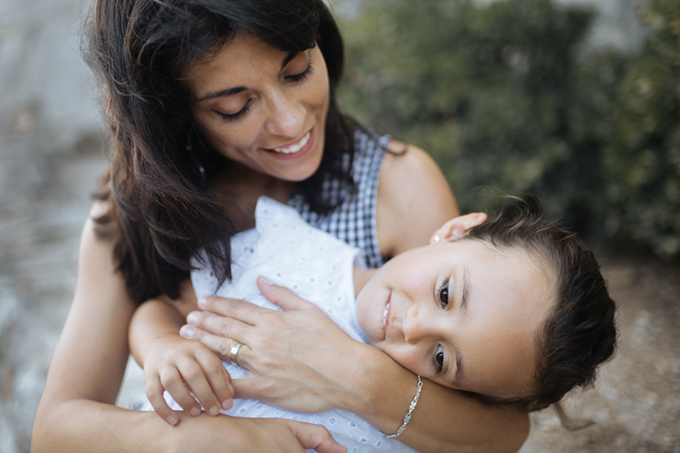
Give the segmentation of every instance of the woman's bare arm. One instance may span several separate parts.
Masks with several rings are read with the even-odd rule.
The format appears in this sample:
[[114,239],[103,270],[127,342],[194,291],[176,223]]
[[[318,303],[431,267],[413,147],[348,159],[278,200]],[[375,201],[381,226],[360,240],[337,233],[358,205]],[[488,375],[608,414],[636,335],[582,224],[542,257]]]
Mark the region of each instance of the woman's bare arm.
[[[529,434],[529,418],[512,407],[493,408],[451,389],[423,380],[423,386],[417,406],[407,427],[399,437],[400,441],[423,452],[512,453],[519,450]],[[354,398],[347,398],[346,401],[354,401],[363,394],[365,400],[354,409],[348,408],[387,433],[394,433],[401,424],[415,393],[417,380],[415,375],[402,367],[379,350],[365,348],[366,357],[357,363],[367,364],[363,378],[355,380],[357,393]],[[379,376],[390,376],[386,380]]]
[[[93,436],[102,436],[101,451],[122,451],[126,436],[134,436],[140,417],[119,417],[124,411],[113,407],[123,376],[128,357],[127,338],[127,327],[135,307],[125,291],[125,286],[119,274],[115,272],[112,262],[111,244],[96,239],[92,220],[88,220],[83,233],[79,258],[79,276],[75,296],[49,371],[46,384],[34,423],[32,442],[32,451],[67,452],[92,451]],[[101,430],[106,426],[121,426],[113,431]]]
[[388,148],[393,152],[385,155],[379,180],[376,215],[377,230],[380,247],[383,256],[389,258],[413,248],[428,244],[432,234],[447,221],[460,215],[456,200],[438,166],[427,153],[417,147],[393,141]]

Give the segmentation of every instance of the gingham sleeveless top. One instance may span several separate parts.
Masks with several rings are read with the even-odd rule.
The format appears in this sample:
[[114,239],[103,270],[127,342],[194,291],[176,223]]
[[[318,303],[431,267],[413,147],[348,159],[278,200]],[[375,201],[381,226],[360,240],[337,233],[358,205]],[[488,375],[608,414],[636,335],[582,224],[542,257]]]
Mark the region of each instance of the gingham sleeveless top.
[[[294,193],[287,205],[296,209],[307,223],[340,239],[360,250],[361,257],[368,268],[379,268],[384,262],[378,243],[376,221],[376,207],[379,176],[384,155],[391,138],[387,135],[381,136],[375,134],[358,131],[355,134],[355,154],[351,171],[351,175],[356,185],[356,194],[352,196],[344,196],[344,200],[329,213],[321,215],[311,210],[309,205],[299,193]],[[336,179],[326,178],[322,188],[324,198],[333,202],[343,196],[340,183]]]

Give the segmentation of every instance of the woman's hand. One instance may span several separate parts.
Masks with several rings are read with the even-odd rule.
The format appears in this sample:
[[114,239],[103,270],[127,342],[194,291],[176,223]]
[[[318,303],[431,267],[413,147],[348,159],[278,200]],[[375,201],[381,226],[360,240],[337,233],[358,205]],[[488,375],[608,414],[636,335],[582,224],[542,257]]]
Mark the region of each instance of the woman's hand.
[[220,316],[194,311],[187,317],[189,324],[182,327],[180,335],[200,341],[226,360],[233,345],[237,343],[243,344],[237,355],[237,363],[250,371],[245,378],[233,380],[236,397],[257,399],[286,409],[304,412],[319,412],[333,408],[351,409],[365,406],[364,396],[353,383],[368,368],[363,354],[364,344],[353,340],[316,306],[300,298],[289,290],[269,283],[263,276],[257,282],[263,295],[285,311],[264,309],[244,301],[209,296],[199,301],[199,307]]

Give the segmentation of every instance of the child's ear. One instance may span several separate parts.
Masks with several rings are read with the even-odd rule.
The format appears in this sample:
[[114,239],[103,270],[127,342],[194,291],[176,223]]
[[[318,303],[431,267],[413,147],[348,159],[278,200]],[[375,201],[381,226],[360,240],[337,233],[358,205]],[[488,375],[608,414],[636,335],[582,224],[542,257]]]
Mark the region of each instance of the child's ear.
[[447,222],[435,232],[430,241],[430,244],[442,241],[449,241],[462,238],[470,228],[484,223],[487,219],[487,213],[472,213],[466,215],[457,217]]

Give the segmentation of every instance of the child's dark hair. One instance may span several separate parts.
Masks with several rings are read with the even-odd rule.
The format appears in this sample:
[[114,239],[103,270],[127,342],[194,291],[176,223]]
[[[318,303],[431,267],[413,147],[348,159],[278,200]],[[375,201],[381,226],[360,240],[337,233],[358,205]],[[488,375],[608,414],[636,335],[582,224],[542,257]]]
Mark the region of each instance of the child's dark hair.
[[593,384],[597,367],[612,357],[616,349],[615,304],[609,295],[594,254],[573,234],[551,223],[543,221],[538,210],[522,200],[510,213],[501,209],[486,222],[470,230],[465,240],[481,241],[497,250],[520,248],[528,252],[540,265],[544,265],[555,280],[554,308],[538,334],[538,365],[535,378],[535,392],[529,396],[516,398],[499,398],[465,392],[470,396],[492,404],[511,404],[526,412],[543,409],[559,401],[571,390],[577,387],[584,388]]

